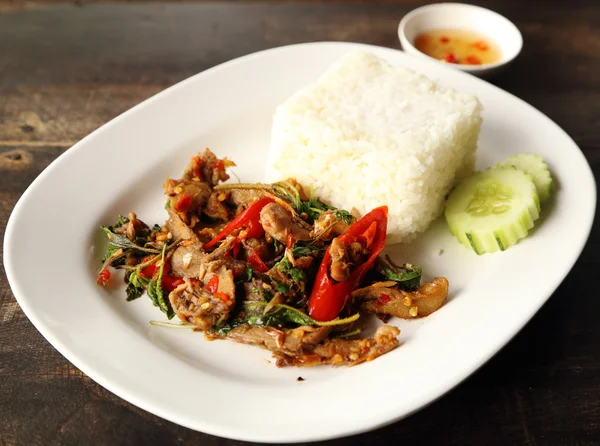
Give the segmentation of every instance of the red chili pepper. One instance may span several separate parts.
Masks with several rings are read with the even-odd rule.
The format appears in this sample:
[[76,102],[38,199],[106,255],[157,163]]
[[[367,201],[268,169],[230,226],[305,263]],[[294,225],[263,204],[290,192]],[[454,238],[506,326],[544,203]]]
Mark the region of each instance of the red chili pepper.
[[269,268],[263,261],[255,250],[251,250],[249,255],[248,257],[248,261],[253,267],[256,271],[260,273],[264,273],[268,271],[270,269]]
[[233,243],[232,250],[234,259],[235,257],[236,259],[238,255],[241,247],[241,241],[237,240]]
[[105,269],[101,271],[97,278],[96,284],[105,286],[109,280],[112,275],[112,273],[107,269],[109,268],[105,268]]
[[224,170],[224,161],[219,159],[215,165],[215,169],[219,171],[220,170]]
[[247,227],[247,233],[246,238],[257,238],[263,235],[264,231],[260,222],[260,212],[264,206],[274,201],[271,197],[264,197],[253,203],[233,220],[226,225],[225,227],[215,238],[205,245],[205,249],[209,249],[232,232],[234,230],[241,227]]
[[415,40],[415,47],[420,50],[429,43],[431,37],[427,34],[422,34],[418,36],[417,36]]
[[361,241],[365,241],[363,243],[366,248],[370,248],[372,244],[376,234],[377,228],[377,224],[374,220],[369,227],[360,237]]
[[216,292],[215,291],[214,296],[219,297],[222,301],[227,302],[228,302],[231,300],[225,293],[221,292]]
[[[141,269],[139,274],[143,277],[148,278],[152,278],[159,271],[160,267],[158,264],[159,260]],[[163,270],[163,275],[167,275],[171,270],[171,266],[170,262],[165,262]],[[145,263],[156,256],[147,256],[142,259],[141,263]]]
[[368,259],[354,270],[345,282],[337,282],[332,279],[329,273],[332,261],[329,247],[319,267],[308,305],[309,315],[319,321],[328,321],[336,318],[345,305],[352,291],[359,286],[365,275],[372,267],[376,259],[385,246],[387,227],[388,206],[383,206],[374,209],[349,227],[338,239],[343,245],[348,245],[354,242],[368,239],[373,223],[375,223],[375,233],[370,248],[370,255]]
[[176,288],[185,282],[184,281],[181,277],[167,275],[163,275],[161,283],[162,287],[168,291],[171,292]]
[[446,36],[442,36],[440,39],[440,42],[444,43],[448,43],[450,39]]
[[381,294],[379,298],[376,303],[381,306],[391,301],[391,298],[386,294]]
[[443,58],[444,60],[449,63],[458,63],[458,59],[456,57],[453,53],[448,53],[443,56]]
[[485,51],[489,49],[489,47],[486,42],[482,41],[476,41],[473,45],[473,46],[482,51]]
[[288,234],[286,247],[289,249],[291,249],[293,246],[295,242],[293,235],[291,234],[292,233]]
[[481,63],[480,59],[477,56],[471,55],[466,58],[466,60],[467,64],[474,65],[480,65]]
[[215,273],[211,278],[206,286],[206,288],[209,292],[213,294],[217,292],[219,284],[219,279],[218,277]]
[[177,201],[174,206],[174,210],[178,212],[187,212],[191,206],[192,202],[192,197],[187,194],[183,194]]

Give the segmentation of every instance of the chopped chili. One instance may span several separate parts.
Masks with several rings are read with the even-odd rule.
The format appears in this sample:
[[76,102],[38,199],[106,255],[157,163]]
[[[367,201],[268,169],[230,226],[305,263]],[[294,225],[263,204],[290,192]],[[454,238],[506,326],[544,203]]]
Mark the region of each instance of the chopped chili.
[[451,63],[458,63],[458,59],[456,57],[453,53],[446,53],[443,58],[446,62]]
[[[158,272],[160,268],[159,261],[157,261],[141,269],[139,274],[143,277],[148,278],[152,278]],[[171,269],[171,265],[170,262],[165,262],[163,269],[163,274],[165,275],[169,273]],[[156,257],[151,255],[152,256],[147,256],[143,258],[141,262],[142,264]]]
[[256,250],[251,249],[250,253],[248,256],[248,261],[253,267],[256,271],[260,273],[264,273],[268,271],[270,269],[269,268],[260,257],[256,251]]
[[173,207],[175,211],[180,212],[187,212],[190,208],[192,204],[192,196],[187,194],[181,195]]
[[391,298],[386,294],[381,294],[378,300],[377,301],[377,305],[381,305],[379,306],[386,304],[391,301]]
[[218,277],[215,273],[211,278],[206,286],[206,288],[209,292],[213,294],[217,292],[219,284],[219,279]]
[[171,292],[176,288],[181,285],[185,283],[183,279],[180,277],[167,275],[163,275],[161,283],[162,287],[166,290],[170,292]]
[[488,44],[486,42],[479,40],[481,41],[476,41],[473,45],[473,46],[482,51],[487,51],[489,48]]
[[106,268],[100,272],[100,273],[97,278],[96,284],[105,286],[108,282],[112,275],[112,273]]
[[249,205],[248,208],[238,215],[235,219],[228,223],[225,227],[215,238],[205,245],[205,249],[209,249],[236,229],[244,227],[246,228],[246,233],[245,238],[257,238],[264,234],[264,230],[260,222],[260,213],[263,207],[275,200],[269,197],[264,197]]
[[286,247],[289,249],[291,249],[293,246],[295,242],[293,235],[290,232],[287,237],[287,242]]
[[213,295],[219,298],[223,301],[225,302],[229,302],[231,300],[225,293],[221,292],[217,292],[213,293]]
[[466,59],[467,64],[474,65],[480,65],[481,63],[480,59],[476,56],[472,55],[468,55]]

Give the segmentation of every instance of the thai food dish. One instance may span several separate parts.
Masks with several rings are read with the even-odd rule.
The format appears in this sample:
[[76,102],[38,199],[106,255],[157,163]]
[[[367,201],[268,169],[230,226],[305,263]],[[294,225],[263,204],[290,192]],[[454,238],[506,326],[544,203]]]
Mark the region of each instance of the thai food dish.
[[204,333],[208,339],[224,339],[257,346],[273,351],[278,366],[353,365],[376,358],[398,346],[399,329],[391,325],[381,325],[372,337],[360,339],[361,321],[369,313],[386,321],[391,317],[416,318],[428,315],[440,308],[448,294],[448,281],[442,277],[421,285],[422,268],[405,262],[401,266],[380,255],[386,242],[388,211],[385,206],[377,207],[359,218],[350,211],[326,205],[293,179],[270,184],[221,184],[230,177],[225,170],[234,163],[227,159],[218,159],[208,148],[204,153],[194,156],[180,179],[167,179],[164,185],[168,218],[164,224],[150,227],[131,213],[103,229],[108,238],[108,249],[97,282],[106,286],[111,279],[111,269],[124,269],[127,300],[139,298],[144,292],[169,318],[176,317]]

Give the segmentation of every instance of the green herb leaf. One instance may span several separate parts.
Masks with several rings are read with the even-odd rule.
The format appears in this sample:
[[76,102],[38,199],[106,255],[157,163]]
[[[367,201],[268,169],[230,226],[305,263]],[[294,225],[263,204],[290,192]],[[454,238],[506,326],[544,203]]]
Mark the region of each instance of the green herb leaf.
[[348,318],[335,320],[326,322],[320,322],[313,319],[301,310],[288,305],[280,304],[274,305],[272,309],[265,314],[261,311],[267,304],[264,302],[256,301],[254,302],[246,302],[244,306],[248,313],[246,321],[247,325],[272,326],[284,326],[292,324],[314,326],[331,326],[348,324],[357,320],[360,316],[358,313]]
[[282,245],[277,239],[273,238],[273,245],[275,252],[278,252],[280,248]]
[[128,218],[121,215],[118,215],[117,222],[110,230],[118,228],[129,222],[129,220]]
[[216,324],[209,329],[218,335],[222,336],[226,336],[232,329],[241,325],[246,325],[245,319],[238,318],[234,318],[228,322],[224,323],[220,323]]
[[272,292],[264,288],[261,288],[260,291],[260,295],[264,298],[266,302],[270,302],[274,296]]
[[342,221],[349,225],[352,223],[353,217],[351,213],[345,210],[339,210],[335,211],[334,215],[337,219]]
[[422,274],[422,268],[416,265],[409,264],[405,264],[395,270],[388,267],[381,268],[380,271],[382,273],[386,280],[396,281],[401,289],[408,291],[416,290],[419,287]]
[[301,246],[296,244],[292,248],[292,254],[295,259],[299,258],[299,257],[311,255],[312,253],[320,251],[319,250],[319,248],[315,246]]
[[147,248],[136,244],[131,241],[125,236],[114,232],[108,227],[102,225],[102,230],[106,233],[109,240],[109,248],[113,248],[115,250],[121,248],[125,250],[128,249],[150,253],[158,254],[161,251],[151,248]]
[[279,282],[275,280],[272,280],[274,286],[277,291],[282,294],[286,294],[290,291],[290,287],[286,286],[286,285]]
[[306,280],[306,274],[302,269],[297,267],[293,267],[290,261],[286,257],[279,262],[274,266],[279,270],[284,273],[293,281],[299,286],[301,290],[305,290]]
[[137,271],[133,270],[134,271],[127,272],[126,279],[127,277],[128,284],[126,289],[127,301],[131,301],[141,297],[149,283],[149,280],[139,275]]
[[245,282],[249,282],[252,280],[254,271],[253,268],[249,267],[244,270],[245,278]]
[[167,200],[164,207],[165,209],[169,209],[171,206],[171,200],[170,198],[168,199]]
[[164,243],[160,259],[161,263],[159,270],[148,286],[147,291],[148,294],[155,306],[157,306],[166,314],[169,319],[172,319],[175,315],[170,303],[166,298],[165,293],[162,287],[162,279],[164,270],[165,252],[168,244]]
[[[305,271],[298,267],[294,267],[287,257],[285,257],[275,265],[278,270],[285,274],[298,285],[301,290],[304,291],[307,279]],[[294,258],[297,258],[310,255],[314,253],[319,252],[319,248],[312,246],[302,246],[297,244],[292,247],[292,254]]]

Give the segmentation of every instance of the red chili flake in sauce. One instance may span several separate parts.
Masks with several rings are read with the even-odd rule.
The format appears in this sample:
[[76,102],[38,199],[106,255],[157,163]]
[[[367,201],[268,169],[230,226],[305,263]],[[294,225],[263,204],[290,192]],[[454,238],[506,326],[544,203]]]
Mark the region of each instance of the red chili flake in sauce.
[[417,48],[422,47],[422,46],[427,44],[430,40],[430,36],[426,34],[422,34],[418,36],[415,41],[415,45]]
[[440,38],[440,42],[444,43],[448,43],[450,40],[447,36],[443,36]]
[[466,58],[466,63],[470,65],[480,65],[481,63],[480,59],[477,56],[471,55]]
[[391,298],[386,294],[381,294],[377,301],[377,305],[382,305],[386,304],[391,301]]
[[458,59],[456,57],[453,53],[446,53],[443,58],[446,62],[451,63],[458,63]]
[[472,45],[476,48],[482,51],[487,51],[489,48],[488,44],[486,42],[482,41],[477,41]]

